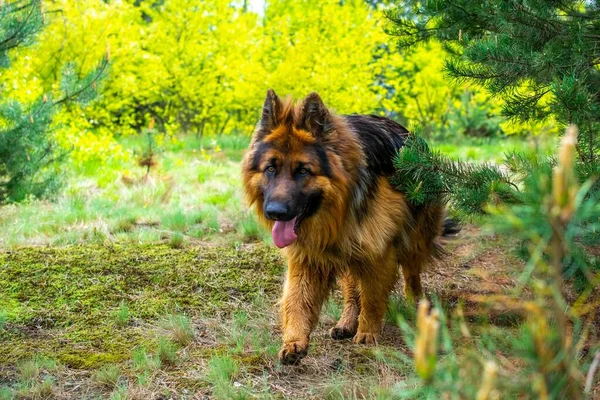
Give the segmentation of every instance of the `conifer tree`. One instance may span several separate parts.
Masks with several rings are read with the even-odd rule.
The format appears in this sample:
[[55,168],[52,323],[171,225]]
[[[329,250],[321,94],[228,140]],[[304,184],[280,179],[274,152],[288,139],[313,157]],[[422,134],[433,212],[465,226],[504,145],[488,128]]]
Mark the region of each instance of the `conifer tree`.
[[[600,46],[600,6],[598,1],[540,0],[428,0],[424,1],[410,0],[397,3],[397,7],[389,13],[389,33],[397,37],[400,46],[407,47],[431,40],[441,41],[452,55],[445,61],[445,68],[450,78],[483,85],[493,94],[503,99],[505,103],[503,111],[506,116],[520,120],[540,120],[552,116],[564,126],[575,123],[580,129],[578,156],[581,163],[597,163],[600,150]],[[596,173],[599,169],[595,168],[591,172]]]
[[[108,61],[106,57],[96,69],[86,76],[80,77],[74,64],[66,64],[57,90],[41,95],[39,99],[32,104],[23,104],[13,99],[0,98],[0,203],[22,200],[29,196],[41,197],[53,192],[59,184],[57,163],[63,158],[67,150],[60,150],[54,141],[52,131],[53,117],[60,108],[71,102],[86,102],[94,97],[96,90],[96,82],[105,70]],[[35,40],[36,34],[43,28],[45,15],[41,0],[15,0],[0,3],[0,68],[10,68],[10,60],[18,48],[32,44]]]
[[[581,243],[596,244],[600,241],[597,226],[600,162],[600,46],[600,6],[598,1],[532,0],[436,0],[416,1],[410,0],[399,4],[388,16],[390,21],[389,32],[397,37],[400,45],[406,47],[433,40],[443,43],[450,54],[444,65],[450,78],[482,85],[505,101],[504,114],[515,119],[540,121],[551,116],[563,125],[576,124],[580,131],[575,149],[577,161],[571,168],[582,189],[578,197],[578,212],[569,222],[567,240],[560,243],[566,254],[559,258],[566,278],[574,278],[580,289],[590,285],[597,286],[598,261]],[[415,206],[423,206],[438,201],[448,202],[458,211],[469,216],[494,208],[488,206],[499,205],[505,212],[512,203],[515,211],[514,218],[504,218],[536,231],[536,237],[551,239],[555,233],[556,226],[544,222],[552,211],[540,207],[547,197],[548,182],[558,161],[528,154],[508,154],[505,170],[492,165],[474,165],[450,160],[428,147],[415,135],[398,154],[393,182]],[[551,258],[557,245],[543,246],[540,252]]]

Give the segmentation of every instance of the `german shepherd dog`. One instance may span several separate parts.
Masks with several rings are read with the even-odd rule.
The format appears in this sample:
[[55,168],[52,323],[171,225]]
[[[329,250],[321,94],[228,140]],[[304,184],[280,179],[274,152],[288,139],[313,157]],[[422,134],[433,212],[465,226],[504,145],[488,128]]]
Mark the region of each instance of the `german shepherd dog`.
[[269,89],[262,111],[262,117],[253,135],[250,147],[243,161],[243,184],[248,203],[254,206],[260,222],[271,230],[274,244],[282,250],[288,261],[287,275],[280,304],[283,342],[279,357],[283,364],[295,364],[307,354],[310,335],[317,323],[320,311],[336,280],[340,282],[344,298],[344,308],[340,320],[329,332],[333,339],[353,338],[355,344],[376,344],[381,330],[389,293],[395,287],[401,266],[406,297],[413,301],[423,295],[420,274],[426,264],[441,251],[439,238],[444,233],[445,211],[443,205],[415,208],[408,204],[403,195],[392,187],[389,180],[394,171],[393,159],[409,134],[406,128],[389,119],[368,115],[335,115],[326,107],[317,93],[312,93],[296,104],[289,97],[282,100]]

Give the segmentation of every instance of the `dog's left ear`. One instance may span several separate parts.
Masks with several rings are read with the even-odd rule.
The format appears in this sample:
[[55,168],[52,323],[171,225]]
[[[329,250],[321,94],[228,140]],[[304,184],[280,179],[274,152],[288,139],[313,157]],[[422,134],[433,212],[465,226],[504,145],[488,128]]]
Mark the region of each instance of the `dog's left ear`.
[[299,121],[300,125],[299,128],[309,131],[318,139],[324,137],[333,127],[331,114],[317,93],[313,92],[306,97],[303,103],[301,115]]

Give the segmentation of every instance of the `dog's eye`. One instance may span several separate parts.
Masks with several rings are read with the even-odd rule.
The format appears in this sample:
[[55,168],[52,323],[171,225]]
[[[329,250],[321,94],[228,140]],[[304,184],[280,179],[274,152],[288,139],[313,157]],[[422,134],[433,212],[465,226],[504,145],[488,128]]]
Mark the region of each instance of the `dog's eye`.
[[299,175],[303,176],[308,174],[309,172],[310,171],[306,168],[302,168],[298,170],[298,175]]
[[270,166],[266,168],[266,172],[270,173],[272,173],[270,174],[275,173],[275,168],[274,166]]

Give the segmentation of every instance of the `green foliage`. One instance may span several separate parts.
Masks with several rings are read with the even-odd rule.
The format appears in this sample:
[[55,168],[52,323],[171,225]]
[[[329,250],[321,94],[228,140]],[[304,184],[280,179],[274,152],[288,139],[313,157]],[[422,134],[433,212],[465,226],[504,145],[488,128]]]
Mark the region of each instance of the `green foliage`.
[[171,236],[169,240],[169,245],[170,247],[175,249],[182,248],[184,245],[184,238],[183,233],[175,231]]
[[[39,197],[45,196],[55,191],[58,185],[58,177],[57,162],[64,158],[65,150],[58,147],[51,131],[53,127],[55,114],[63,107],[72,102],[86,102],[94,97],[96,82],[106,67],[106,60],[88,74],[78,75],[74,64],[66,64],[60,74],[60,83],[35,100],[25,104],[15,99],[4,98],[0,105],[0,203],[25,200],[28,196]],[[10,68],[9,61],[12,55],[17,54],[20,46],[31,44],[35,39],[34,35],[41,29],[44,16],[40,0],[10,2],[0,8],[0,65],[5,68]]]
[[0,398],[12,399],[13,398],[49,398],[53,395],[55,388],[55,375],[58,371],[59,367],[57,363],[52,359],[37,356],[39,357],[35,357],[21,360],[17,365],[17,380],[12,388],[5,386],[0,389]]
[[[549,174],[541,171],[552,171],[548,164],[526,177],[523,182],[523,189],[518,195],[518,205],[494,209],[496,216],[493,220],[495,228],[498,232],[509,234],[529,244],[528,249],[529,257],[539,258],[546,254],[546,248],[555,232],[553,221],[548,219],[547,198],[553,193],[553,184],[548,178]],[[588,251],[589,247],[600,245],[600,206],[600,199],[597,192],[590,192],[592,182],[586,182],[578,191],[575,198],[577,211],[569,221],[561,232],[565,239],[562,243],[565,253],[562,269],[565,278],[574,280],[577,291],[581,292],[597,281],[596,275],[600,272],[600,264],[594,255]],[[524,274],[532,273],[531,270],[526,270]]]
[[14,398],[13,391],[7,386],[3,386],[0,386],[0,400],[13,400]]
[[4,310],[0,308],[0,331],[4,329],[6,325],[7,321],[7,316]]
[[[403,395],[412,398],[472,398],[487,399],[499,394],[507,398],[518,398],[587,399],[592,395],[595,370],[588,368],[594,357],[599,357],[597,335],[587,333],[596,330],[596,313],[578,305],[595,302],[590,294],[596,292],[600,284],[599,273],[590,269],[591,257],[582,244],[582,238],[591,232],[599,232],[600,208],[597,196],[589,191],[591,183],[580,185],[575,167],[576,151],[576,129],[571,127],[565,136],[556,161],[538,165],[523,179],[523,190],[517,193],[517,204],[502,203],[489,209],[493,216],[489,224],[495,232],[507,234],[523,242],[528,251],[529,260],[519,279],[519,285],[514,291],[475,300],[523,315],[515,329],[493,330],[488,325],[473,335],[468,329],[461,306],[457,310],[450,325],[445,321],[444,313],[438,305],[430,313],[428,301],[420,302],[415,331],[400,315],[399,322],[414,353],[414,365],[420,380],[412,391],[406,391],[406,386],[400,388]],[[576,301],[570,300],[563,282],[563,276],[570,277],[576,272],[587,280],[587,290],[580,292]],[[536,159],[514,158],[514,164],[535,163]],[[513,364],[518,364],[519,374],[502,373]]]
[[153,373],[161,367],[161,362],[160,358],[149,355],[144,347],[138,347],[133,350],[132,358],[134,370],[139,374],[138,377],[139,383],[142,384],[147,383],[148,376]]
[[130,397],[128,393],[129,393],[127,386],[122,385],[118,387],[111,393],[110,400],[126,400]]
[[237,362],[229,356],[224,355],[222,356],[213,356],[209,361],[208,366],[208,370],[206,374],[206,379],[212,386],[213,392],[213,396],[218,399],[244,398],[243,394],[233,386],[233,381],[240,370]]
[[[511,153],[506,156],[506,163],[511,175],[492,164],[475,164],[452,160],[436,152],[431,151],[424,139],[414,134],[409,136],[404,147],[400,149],[394,163],[396,171],[391,180],[392,184],[406,196],[409,202],[416,206],[449,203],[457,215],[463,218],[471,218],[475,215],[487,213],[497,207],[503,207],[496,225],[497,232],[505,232],[507,227],[523,229],[523,235],[510,233],[524,241],[537,240],[538,254],[543,254],[549,239],[554,233],[553,221],[547,218],[548,210],[540,205],[545,203],[553,189],[550,177],[558,162],[553,158],[545,158],[535,154]],[[563,233],[569,240],[563,245],[568,250],[564,260],[564,277],[575,281],[579,292],[595,281],[594,275],[600,268],[600,264],[593,255],[588,253],[586,247],[600,243],[599,230],[600,210],[597,206],[598,194],[593,189],[598,184],[594,180],[586,181],[590,171],[597,172],[597,167],[591,167],[579,162],[572,165],[574,177],[577,183],[583,185],[577,197],[577,208],[579,212],[573,216]]]
[[388,15],[391,23],[387,30],[397,37],[400,47],[410,47],[420,42],[439,41],[449,50],[444,69],[456,80],[482,85],[493,95],[501,97],[504,101],[503,112],[505,116],[523,121],[539,121],[551,116],[564,125],[573,124],[579,126],[582,133],[578,151],[581,162],[595,163],[600,147],[600,142],[596,135],[600,127],[600,101],[597,95],[600,89],[600,70],[597,65],[600,52],[597,46],[597,39],[600,32],[600,9],[597,2],[577,1],[520,1],[510,0],[473,2],[468,0],[412,1],[399,3]]
[[502,120],[498,115],[494,114],[487,102],[479,102],[477,97],[470,90],[465,90],[460,97],[460,106],[452,105],[448,114],[447,130],[450,132],[462,133],[464,135],[474,137],[489,137],[502,135],[503,131],[501,126]]
[[406,195],[409,202],[416,206],[424,206],[450,202],[457,212],[465,216],[483,213],[486,206],[490,203],[502,201],[509,202],[514,201],[514,186],[509,177],[496,166],[490,164],[472,163],[451,160],[437,152],[431,151],[424,139],[415,134],[411,134],[407,139],[404,147],[400,149],[394,163],[396,170],[391,179],[392,184],[400,191]]
[[[467,87],[450,82],[443,74],[444,48],[436,42],[400,54],[382,29],[383,5],[370,7],[361,0],[339,2],[334,0],[299,2],[289,0],[267,1],[263,14],[254,13],[240,3],[223,0],[197,3],[191,0],[176,0],[156,3],[57,0],[45,2],[45,25],[35,46],[20,51],[13,67],[0,78],[6,94],[24,104],[32,104],[45,93],[54,93],[62,71],[72,71],[61,81],[71,84],[79,77],[93,76],[97,60],[109,53],[111,62],[110,74],[103,80],[100,98],[86,108],[73,103],[55,113],[53,139],[61,150],[70,150],[69,158],[77,167],[101,168],[130,159],[133,153],[115,140],[118,136],[143,133],[152,123],[160,134],[187,134],[203,148],[203,136],[236,133],[250,134],[257,120],[266,89],[271,86],[279,93],[301,96],[317,90],[327,103],[341,113],[381,113],[403,122],[423,126],[428,137],[442,134],[455,135],[447,112],[463,108],[459,97]],[[497,118],[499,107],[486,91],[469,87],[469,91],[476,93],[477,105],[484,104],[493,120]],[[527,130],[521,126],[516,132]]]

